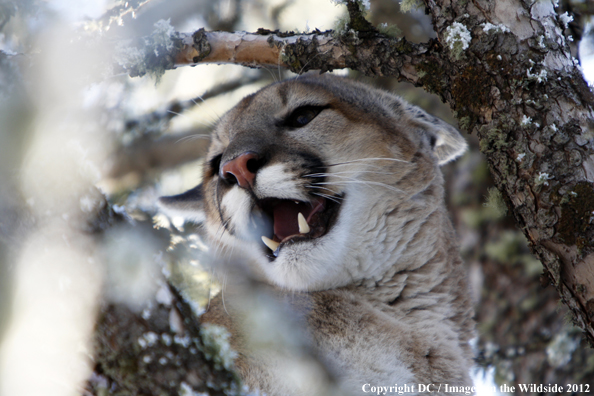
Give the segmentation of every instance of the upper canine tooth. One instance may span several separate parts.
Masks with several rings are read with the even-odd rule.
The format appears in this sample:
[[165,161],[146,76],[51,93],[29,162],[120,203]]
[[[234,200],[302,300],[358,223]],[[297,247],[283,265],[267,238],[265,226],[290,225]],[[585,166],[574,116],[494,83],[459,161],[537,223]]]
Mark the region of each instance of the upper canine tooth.
[[261,238],[264,244],[268,247],[274,252],[278,247],[281,244],[278,242],[276,242],[271,239],[264,236],[261,237]]
[[299,211],[298,216],[298,220],[299,232],[302,234],[306,234],[310,232],[310,228],[304,216]]

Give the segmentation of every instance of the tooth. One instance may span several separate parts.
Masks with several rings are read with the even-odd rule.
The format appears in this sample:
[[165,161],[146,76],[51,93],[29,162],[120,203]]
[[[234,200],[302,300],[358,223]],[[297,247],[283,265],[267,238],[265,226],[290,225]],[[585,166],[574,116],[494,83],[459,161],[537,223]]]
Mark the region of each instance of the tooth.
[[299,232],[302,234],[306,234],[310,232],[310,228],[306,220],[302,214],[302,213],[299,212],[298,215],[298,220]]
[[268,247],[274,252],[278,247],[281,244],[278,242],[276,242],[264,236],[261,237],[261,238],[264,244]]

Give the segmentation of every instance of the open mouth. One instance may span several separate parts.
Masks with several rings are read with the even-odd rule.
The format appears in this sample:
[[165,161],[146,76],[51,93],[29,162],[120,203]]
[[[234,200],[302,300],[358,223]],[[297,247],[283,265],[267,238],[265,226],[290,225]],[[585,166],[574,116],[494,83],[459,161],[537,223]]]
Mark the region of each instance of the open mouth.
[[260,201],[256,204],[268,218],[273,226],[271,231],[272,235],[262,236],[262,240],[265,246],[267,255],[272,261],[277,257],[283,246],[302,241],[306,241],[318,238],[326,234],[335,223],[340,207],[340,201],[345,197],[335,197],[331,199],[316,197],[307,202],[292,200],[269,198]]

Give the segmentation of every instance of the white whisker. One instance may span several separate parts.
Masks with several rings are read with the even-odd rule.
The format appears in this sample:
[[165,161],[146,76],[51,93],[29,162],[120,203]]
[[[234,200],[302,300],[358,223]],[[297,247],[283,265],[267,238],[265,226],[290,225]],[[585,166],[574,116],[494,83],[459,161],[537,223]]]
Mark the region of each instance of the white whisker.
[[360,158],[362,159],[358,159],[327,165],[328,166],[335,166],[344,165],[356,162],[369,161],[381,161],[383,160],[396,162],[409,163],[409,161],[401,160],[402,159],[388,158]]
[[213,108],[213,107],[208,104],[202,97],[203,96],[198,96],[195,98],[190,99],[197,107],[199,104],[195,99],[199,99],[203,102],[202,103],[206,105],[207,110],[211,113],[211,117],[214,116],[213,120],[211,120],[211,124],[209,125],[214,125],[219,118],[220,120],[220,116]]
[[175,112],[171,110],[167,110],[167,113],[169,113],[173,114],[177,116],[188,117],[187,115],[177,112]]
[[345,181],[327,182],[323,182],[313,183],[311,184],[318,185],[337,185],[358,184],[375,185],[383,187],[398,193],[402,193],[402,190],[386,184],[384,183],[370,181],[352,180],[347,180]]
[[328,173],[317,173],[305,175],[308,177],[323,177],[336,175],[343,174],[350,174],[369,173],[378,174],[391,175],[394,173],[392,172],[383,172],[373,171],[357,170],[354,170],[350,171],[344,171]]
[[223,307],[228,316],[229,314],[229,312],[228,312],[225,304],[224,291],[226,287],[226,276],[224,276],[223,279],[223,283],[221,289],[221,296]]
[[[278,81],[277,79],[273,72],[266,67],[263,67],[264,71],[265,69],[270,74],[272,78],[275,83],[279,81],[282,79],[279,72],[279,77]],[[279,57],[279,61],[280,63],[280,59]]]
[[327,190],[329,192],[333,194],[337,194],[335,193],[337,192],[329,188],[318,186],[314,186],[310,184],[305,186],[309,188],[322,189]]
[[336,178],[349,180],[350,181],[355,181],[368,182],[379,183],[381,182],[377,182],[365,180],[360,180],[356,178],[353,177],[343,176],[336,174],[332,174],[329,176],[332,176]]
[[177,144],[181,142],[189,141],[197,139],[211,139],[211,135],[203,134],[197,134],[188,136],[178,139],[175,143]]
[[317,192],[312,192],[312,194],[322,197],[337,203],[340,204],[342,199],[341,197],[337,197]]

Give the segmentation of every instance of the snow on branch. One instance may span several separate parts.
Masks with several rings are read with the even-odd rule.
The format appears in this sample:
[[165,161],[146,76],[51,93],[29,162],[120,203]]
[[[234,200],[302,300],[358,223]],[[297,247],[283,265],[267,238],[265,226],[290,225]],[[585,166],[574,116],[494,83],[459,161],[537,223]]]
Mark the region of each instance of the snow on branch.
[[340,34],[335,31],[315,31],[308,33],[283,32],[260,29],[256,33],[236,32],[206,31],[202,28],[193,33],[182,33],[168,30],[169,43],[163,42],[164,23],[159,23],[154,33],[150,36],[119,48],[117,58],[121,71],[133,76],[141,76],[148,73],[159,77],[166,70],[182,66],[212,63],[227,63],[253,67],[286,68],[298,74],[311,70],[329,71],[337,69],[350,68],[372,76],[393,76],[417,84],[419,79],[415,65],[440,56],[437,52],[442,48],[436,40],[423,44],[413,44],[402,38],[389,37],[376,31],[362,33],[349,28]]

